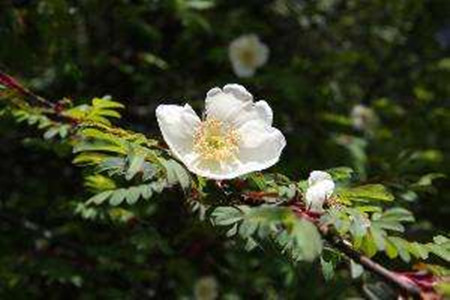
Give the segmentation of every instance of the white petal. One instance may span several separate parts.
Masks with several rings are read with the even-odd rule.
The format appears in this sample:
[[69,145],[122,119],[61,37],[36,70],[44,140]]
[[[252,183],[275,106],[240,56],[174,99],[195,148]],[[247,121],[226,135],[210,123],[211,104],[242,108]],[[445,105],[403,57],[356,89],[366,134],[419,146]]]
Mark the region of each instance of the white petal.
[[330,174],[326,172],[315,170],[317,171],[312,171],[309,176],[308,181],[309,186],[311,186],[318,182],[325,180],[332,180],[332,178]]
[[324,180],[315,184],[315,187],[320,188],[325,194],[327,198],[331,196],[334,190],[335,186],[335,184],[333,180]]
[[243,78],[247,78],[252,77],[255,73],[256,69],[253,67],[246,66],[241,63],[238,61],[232,61],[232,64],[233,70],[238,77]]
[[311,211],[319,212],[323,211],[322,207],[327,198],[331,196],[334,190],[335,186],[334,182],[331,177],[331,175],[325,172],[321,171],[314,171],[310,173],[308,180],[309,188],[308,186],[305,197],[307,206]]
[[239,134],[241,138],[240,146],[240,150],[238,157],[246,173],[268,168],[278,162],[280,156],[283,149],[286,145],[286,141],[282,133],[277,129],[258,120],[254,120],[246,123],[239,130]]
[[269,48],[264,44],[259,41],[258,42],[258,46],[256,55],[257,55],[256,63],[257,63],[256,67],[260,67],[264,65],[268,61],[269,55]]
[[259,101],[253,104],[253,96],[242,86],[235,84],[229,84],[224,87],[223,91],[218,88],[214,88],[207,93],[206,104],[206,113],[207,117],[211,117],[231,125],[235,128],[238,128],[242,126],[247,122],[254,120],[260,120],[268,125],[272,125],[273,114],[269,105],[264,101]]
[[309,210],[315,212],[322,212],[323,210],[323,203],[324,203],[326,199],[326,195],[323,190],[318,187],[314,186],[307,189],[305,197],[306,199],[306,203]]
[[201,122],[199,118],[190,106],[187,103],[185,106],[171,105],[159,105],[156,110],[156,115],[161,132],[165,141],[175,156],[186,164],[188,163],[187,158],[190,154],[192,157],[193,147],[193,136],[196,128]]
[[188,166],[189,170],[198,175],[217,180],[230,179],[237,177],[256,171],[265,169],[273,165],[278,161],[282,151],[286,144],[285,138],[280,131],[261,122],[256,120],[256,121],[246,123],[239,131],[241,138],[240,149],[236,160],[221,162],[206,161],[199,157],[191,160]]
[[256,101],[255,106],[256,110],[260,116],[265,122],[268,125],[272,125],[273,119],[273,112],[271,108],[266,101],[262,100],[257,102]]
[[223,91],[223,92],[227,94],[231,94],[236,98],[242,101],[253,101],[253,96],[246,88],[241,85],[237,84],[228,84],[224,86]]
[[205,101],[206,109],[206,113],[207,117],[211,117],[222,121],[227,123],[231,123],[235,116],[247,105],[251,105],[251,102],[245,101],[240,100],[242,99],[236,98],[232,93],[224,93],[221,89],[215,88],[207,92],[207,97]]
[[204,160],[199,157],[191,161],[188,167],[190,171],[200,176],[208,178],[217,180],[232,179],[244,174],[241,170],[238,162],[217,162],[208,160]]
[[222,89],[218,88],[219,87],[215,87],[211,89],[207,92],[207,98],[213,97],[217,95],[222,93]]

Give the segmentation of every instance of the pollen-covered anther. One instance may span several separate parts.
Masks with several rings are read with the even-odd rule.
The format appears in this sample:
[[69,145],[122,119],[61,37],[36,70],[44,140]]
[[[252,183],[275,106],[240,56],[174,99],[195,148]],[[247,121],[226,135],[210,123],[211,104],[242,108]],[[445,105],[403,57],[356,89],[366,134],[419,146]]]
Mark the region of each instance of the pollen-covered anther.
[[230,126],[226,126],[219,120],[212,118],[208,118],[199,125],[194,135],[194,151],[200,154],[203,159],[216,161],[218,162],[231,160],[236,157],[239,148],[238,145],[240,139],[237,130],[236,130]]

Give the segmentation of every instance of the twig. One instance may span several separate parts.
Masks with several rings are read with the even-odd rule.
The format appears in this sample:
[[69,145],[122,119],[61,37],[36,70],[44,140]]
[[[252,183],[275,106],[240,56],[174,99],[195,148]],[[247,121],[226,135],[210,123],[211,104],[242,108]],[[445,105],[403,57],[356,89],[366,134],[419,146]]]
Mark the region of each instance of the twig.
[[312,213],[297,203],[290,206],[294,213],[301,218],[306,219],[316,225],[321,234],[330,244],[333,247],[341,253],[345,254],[349,258],[363,266],[366,270],[375,274],[383,278],[385,282],[399,289],[417,299],[422,299],[422,294],[427,291],[421,288],[422,287],[409,278],[399,273],[392,271],[377,263],[368,257],[355,250],[350,243],[336,234],[326,226],[321,226],[319,221],[320,217],[320,214]]
[[422,289],[418,285],[404,277],[400,277],[399,275],[394,272],[389,270],[381,265],[375,262],[368,257],[360,253],[352,248],[346,241],[339,237],[329,233],[325,233],[322,229],[322,232],[326,240],[336,249],[343,253],[348,257],[356,262],[360,264],[367,270],[382,277],[386,282],[398,288],[412,296],[417,299],[421,299]]
[[5,73],[0,70],[0,84],[1,84],[14,91],[24,96],[29,98],[31,100],[44,107],[53,109],[57,108],[55,104],[33,93],[29,90],[20,84],[17,80]]

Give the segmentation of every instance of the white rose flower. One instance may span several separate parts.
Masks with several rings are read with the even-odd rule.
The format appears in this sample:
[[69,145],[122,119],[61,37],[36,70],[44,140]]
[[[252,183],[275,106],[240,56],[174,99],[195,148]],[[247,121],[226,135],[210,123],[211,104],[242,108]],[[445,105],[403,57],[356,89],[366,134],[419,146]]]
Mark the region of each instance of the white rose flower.
[[232,64],[233,69],[235,73],[238,77],[249,77],[253,76],[257,68],[261,67],[267,62],[269,54],[269,48],[265,44],[261,42],[258,36],[254,34],[247,34],[239,37],[230,43],[229,48],[229,57]]
[[307,207],[310,211],[317,212],[322,212],[324,203],[332,194],[334,190],[335,186],[334,182],[330,174],[326,172],[320,171],[312,171],[308,179],[308,188],[306,192],[306,203]]
[[195,283],[194,290],[195,299],[198,300],[213,300],[217,299],[219,295],[218,286],[217,280],[214,277],[210,276],[206,276],[201,278]]
[[358,130],[371,130],[376,126],[378,122],[378,118],[375,112],[370,108],[364,105],[360,104],[354,106],[351,112],[351,117],[353,125],[354,128]]
[[235,84],[228,84],[222,89],[216,87],[207,92],[205,117],[202,121],[187,103],[183,106],[173,105],[159,105],[156,110],[157,119],[164,139],[176,158],[183,162],[190,171],[198,175],[217,180],[234,178],[251,172],[265,169],[273,165],[278,161],[286,142],[282,133],[272,126],[273,113],[269,105],[264,101],[253,102],[253,96],[242,86]]

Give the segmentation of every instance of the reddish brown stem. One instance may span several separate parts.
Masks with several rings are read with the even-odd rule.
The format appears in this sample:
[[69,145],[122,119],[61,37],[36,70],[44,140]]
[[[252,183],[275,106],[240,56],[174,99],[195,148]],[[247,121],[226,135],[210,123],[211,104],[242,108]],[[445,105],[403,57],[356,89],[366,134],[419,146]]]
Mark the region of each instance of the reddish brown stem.
[[17,80],[5,73],[0,70],[0,84],[4,85],[5,86],[9,89],[13,90],[27,98],[31,101],[33,101],[44,107],[48,108],[55,109],[55,104],[37,95],[36,95],[26,88],[21,85]]
[[324,233],[322,229],[323,234],[326,239],[335,249],[344,254],[349,258],[363,266],[366,270],[378,275],[382,278],[388,283],[405,292],[417,299],[421,299],[422,289],[416,284],[414,282],[403,276],[400,276],[396,273],[375,262],[375,261],[353,249],[348,243],[341,238],[332,234],[328,233]]

